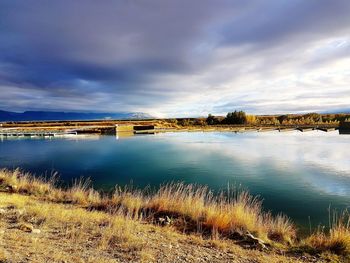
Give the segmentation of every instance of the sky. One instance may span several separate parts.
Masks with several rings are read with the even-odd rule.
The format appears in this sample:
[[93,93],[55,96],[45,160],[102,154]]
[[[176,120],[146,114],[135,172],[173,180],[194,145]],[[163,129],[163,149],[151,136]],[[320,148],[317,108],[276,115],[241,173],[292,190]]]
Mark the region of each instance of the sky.
[[0,5],[0,109],[12,111],[38,110],[96,112],[144,112],[159,117],[205,116],[209,113],[222,114],[236,110],[242,110],[254,114],[270,114],[339,111],[350,111],[350,1],[344,0],[150,0],[58,0],[54,1],[38,0],[1,0]]

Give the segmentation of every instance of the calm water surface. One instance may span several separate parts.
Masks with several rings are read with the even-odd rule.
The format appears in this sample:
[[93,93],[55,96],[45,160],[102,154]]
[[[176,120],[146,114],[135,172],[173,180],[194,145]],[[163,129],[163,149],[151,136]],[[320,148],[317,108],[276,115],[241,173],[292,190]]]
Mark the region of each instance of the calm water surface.
[[215,132],[169,133],[116,139],[112,136],[71,137],[47,139],[1,139],[0,144],[0,167],[14,168],[19,167],[37,174],[49,174],[53,171],[57,171],[62,179],[68,182],[83,176],[92,178],[95,188],[110,189],[116,184],[133,184],[142,187],[147,185],[156,186],[164,182],[177,181],[205,184],[215,190],[226,189],[228,184],[239,186],[264,199],[264,208],[276,213],[283,212],[290,216],[296,223],[305,228],[309,225],[309,215],[313,226],[328,223],[328,208],[346,209],[350,204],[350,159],[348,154],[350,147],[350,136],[340,135],[336,132],[325,133],[318,131],[304,133],[298,132],[233,133]]

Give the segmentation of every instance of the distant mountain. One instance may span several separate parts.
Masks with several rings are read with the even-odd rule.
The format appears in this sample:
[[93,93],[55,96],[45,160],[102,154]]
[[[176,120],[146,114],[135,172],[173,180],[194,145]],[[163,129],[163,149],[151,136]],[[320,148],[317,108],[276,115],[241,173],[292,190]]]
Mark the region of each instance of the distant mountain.
[[350,112],[350,108],[342,108],[340,109],[336,109],[323,112],[321,113],[328,114],[326,113],[331,114],[340,114],[344,113],[345,114],[349,114]]
[[42,111],[26,111],[22,113],[3,111],[0,110],[0,121],[43,121],[64,120],[62,121],[69,120],[94,120],[117,119],[148,119],[153,117],[149,114],[137,112],[133,113],[134,112],[128,113],[90,113],[68,112],[64,112]]

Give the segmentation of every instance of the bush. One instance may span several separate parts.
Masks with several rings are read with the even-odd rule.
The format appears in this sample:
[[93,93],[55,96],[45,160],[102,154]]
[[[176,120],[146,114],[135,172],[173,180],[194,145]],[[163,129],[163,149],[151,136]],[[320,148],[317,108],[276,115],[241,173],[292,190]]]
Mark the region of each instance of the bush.
[[224,120],[225,123],[228,124],[246,124],[247,122],[247,117],[245,112],[243,111],[236,111],[232,112],[229,112]]
[[206,120],[206,123],[209,125],[215,125],[220,123],[219,119],[216,117],[210,114],[209,114]]

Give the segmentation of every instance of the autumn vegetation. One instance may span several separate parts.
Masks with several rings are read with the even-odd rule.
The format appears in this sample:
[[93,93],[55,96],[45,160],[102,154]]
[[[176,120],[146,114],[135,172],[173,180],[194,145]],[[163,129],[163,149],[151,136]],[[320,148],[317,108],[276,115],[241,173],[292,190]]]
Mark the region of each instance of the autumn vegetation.
[[189,126],[216,126],[235,125],[258,126],[292,126],[319,125],[332,126],[336,127],[342,122],[350,118],[350,114],[321,114],[317,113],[297,114],[273,115],[256,115],[248,114],[243,111],[234,111],[229,113],[225,116],[216,116],[209,114],[207,118],[194,118],[172,119],[168,119],[167,122],[184,127]]

